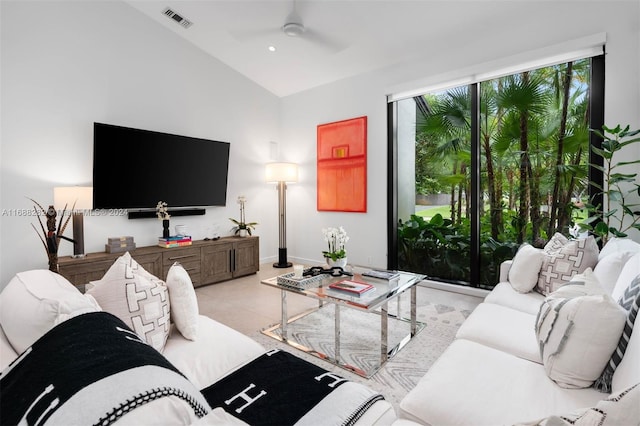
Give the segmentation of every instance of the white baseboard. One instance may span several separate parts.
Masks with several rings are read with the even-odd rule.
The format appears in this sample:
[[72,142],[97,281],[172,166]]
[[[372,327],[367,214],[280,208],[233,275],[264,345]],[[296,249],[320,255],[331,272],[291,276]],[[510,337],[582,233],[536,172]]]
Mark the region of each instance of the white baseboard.
[[482,289],[466,286],[447,283],[429,280],[423,280],[419,285],[430,288],[468,295],[483,298],[487,296],[490,291],[485,289]]

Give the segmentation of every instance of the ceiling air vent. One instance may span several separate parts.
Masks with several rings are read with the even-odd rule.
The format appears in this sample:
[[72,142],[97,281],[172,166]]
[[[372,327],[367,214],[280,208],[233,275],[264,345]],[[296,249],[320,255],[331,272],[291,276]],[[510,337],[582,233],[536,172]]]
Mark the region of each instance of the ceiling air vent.
[[164,15],[170,18],[176,22],[180,25],[185,28],[189,28],[193,23],[174,11],[169,8],[166,8],[163,12]]

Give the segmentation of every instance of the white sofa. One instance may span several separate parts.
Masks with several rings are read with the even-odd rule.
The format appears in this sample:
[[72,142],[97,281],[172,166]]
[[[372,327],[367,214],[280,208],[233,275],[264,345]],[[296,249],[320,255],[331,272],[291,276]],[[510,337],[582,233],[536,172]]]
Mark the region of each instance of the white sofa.
[[[100,309],[93,298],[82,294],[61,276],[44,270],[21,272],[5,287],[0,296],[0,368],[4,374],[14,367],[9,364],[18,358],[22,352],[27,353],[36,340],[60,323]],[[171,325],[171,332],[161,353],[195,386],[196,392],[220,380],[265,353],[265,348],[248,337],[208,317],[197,315],[197,339],[187,340],[176,328],[175,324]],[[167,425],[208,424],[243,424],[243,422],[228,414],[218,407],[213,407],[209,414],[200,419],[191,411],[184,408],[184,401],[171,397],[165,397],[142,405],[120,418],[117,424],[144,425],[160,424]],[[382,400],[374,403],[356,423],[365,425],[376,424],[391,424],[396,418],[393,408],[388,402]],[[328,419],[325,424],[333,424]],[[72,364],[75,359],[68,359]]]
[[[401,402],[397,426],[417,423],[431,425],[488,425],[537,424],[548,419],[549,424],[566,424],[555,417],[556,423],[550,422],[550,416],[577,416],[591,407],[614,404],[605,421],[600,416],[594,424],[617,424],[625,419],[625,424],[640,425],[640,386],[634,387],[631,398],[626,398],[624,406],[606,401],[608,395],[590,387],[575,389],[561,387],[547,376],[535,332],[538,311],[546,297],[536,292],[522,293],[515,291],[508,281],[509,261],[502,265],[500,282],[461,326],[454,341],[414,388]],[[640,245],[629,241],[615,241],[601,253],[592,275],[598,278],[616,302],[632,279],[640,274]],[[612,383],[612,395],[632,387],[640,382],[640,323],[637,323],[621,363],[614,372]]]

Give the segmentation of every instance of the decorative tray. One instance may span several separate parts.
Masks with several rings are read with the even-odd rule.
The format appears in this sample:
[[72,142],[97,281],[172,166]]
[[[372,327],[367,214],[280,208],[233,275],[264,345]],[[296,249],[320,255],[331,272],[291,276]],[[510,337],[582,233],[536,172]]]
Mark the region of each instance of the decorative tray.
[[318,287],[325,277],[321,275],[299,278],[294,278],[295,273],[291,272],[277,277],[277,284],[282,286],[300,290],[304,290],[315,287]]

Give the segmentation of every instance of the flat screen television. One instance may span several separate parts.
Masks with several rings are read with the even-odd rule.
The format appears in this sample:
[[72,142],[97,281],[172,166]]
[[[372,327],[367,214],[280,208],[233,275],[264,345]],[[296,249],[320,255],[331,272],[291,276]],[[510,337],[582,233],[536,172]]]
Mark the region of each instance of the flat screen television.
[[225,206],[226,200],[230,143],[98,123],[94,123],[93,180],[93,201],[95,209],[154,209],[159,201],[165,201],[170,208],[183,207]]

